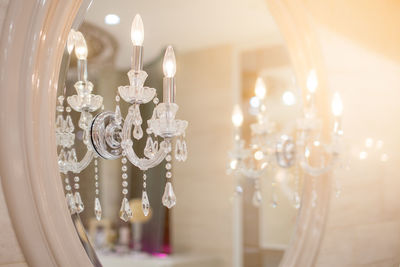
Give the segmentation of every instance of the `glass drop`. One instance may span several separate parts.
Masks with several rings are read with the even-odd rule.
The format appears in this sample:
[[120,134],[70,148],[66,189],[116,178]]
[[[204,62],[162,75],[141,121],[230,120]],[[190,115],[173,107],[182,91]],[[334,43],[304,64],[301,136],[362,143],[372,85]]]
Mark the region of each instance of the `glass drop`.
[[171,208],[176,205],[176,197],[173,190],[172,184],[169,182],[167,182],[165,188],[164,193],[162,198],[162,202],[164,206],[170,209]]
[[149,216],[148,215],[150,211],[150,205],[147,193],[148,192],[144,191],[142,193],[142,209],[145,216]]
[[133,132],[133,136],[136,140],[140,140],[143,136],[143,131],[140,125],[135,125],[134,128]]
[[67,193],[66,196],[66,201],[71,214],[75,214],[77,212],[76,207],[75,200],[72,194],[73,193]]
[[99,198],[95,197],[97,198],[95,198],[94,211],[97,221],[100,221],[101,219],[102,214],[102,210]]
[[77,213],[81,213],[84,209],[84,205],[79,192],[75,192],[74,199],[75,197],[76,211]]
[[124,197],[122,201],[120,210],[119,214],[121,219],[126,222],[133,216],[132,211],[130,207],[128,199]]

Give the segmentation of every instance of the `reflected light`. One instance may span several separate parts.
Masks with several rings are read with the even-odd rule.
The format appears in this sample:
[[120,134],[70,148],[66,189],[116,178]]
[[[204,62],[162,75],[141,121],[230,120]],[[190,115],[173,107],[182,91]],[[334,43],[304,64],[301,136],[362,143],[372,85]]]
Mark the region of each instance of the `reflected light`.
[[249,105],[253,108],[257,108],[259,107],[261,103],[259,98],[254,96],[254,97],[251,98],[249,103],[251,104]]
[[106,15],[104,20],[106,24],[111,25],[115,25],[120,23],[120,17],[118,15],[114,14],[110,14]]
[[316,90],[318,86],[318,81],[317,77],[316,72],[313,68],[309,73],[308,75],[307,82],[307,88],[310,93],[315,93]]
[[254,153],[254,158],[259,161],[259,160],[263,159],[264,156],[262,151],[259,150]]
[[361,151],[359,155],[360,160],[363,160],[367,158],[368,154],[367,152],[363,151]]
[[374,142],[372,138],[366,138],[365,142],[365,146],[368,148],[371,148],[373,146]]
[[241,109],[239,105],[235,105],[234,110],[233,108],[232,118],[232,122],[235,127],[240,127],[242,125],[243,121],[243,115]]
[[294,105],[296,103],[296,99],[294,94],[290,91],[286,91],[282,96],[283,103],[288,106]]
[[263,99],[265,97],[266,93],[266,86],[262,78],[260,77],[258,78],[257,78],[255,86],[255,94],[259,99]]
[[343,106],[342,101],[339,94],[336,92],[335,92],[333,97],[331,105],[333,115],[339,117],[337,116],[341,116],[343,111]]
[[233,170],[237,168],[238,162],[237,160],[232,160],[230,163],[230,168]]
[[381,155],[380,159],[383,163],[384,162],[388,161],[389,158],[387,154],[385,154],[385,153]]

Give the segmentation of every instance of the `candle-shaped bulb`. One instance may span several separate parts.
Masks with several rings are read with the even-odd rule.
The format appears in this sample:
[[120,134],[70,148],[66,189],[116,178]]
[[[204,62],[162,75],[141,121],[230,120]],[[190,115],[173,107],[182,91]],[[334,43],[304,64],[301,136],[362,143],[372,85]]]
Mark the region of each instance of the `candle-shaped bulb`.
[[341,116],[343,111],[343,106],[342,101],[339,94],[336,91],[333,97],[331,106],[332,110],[332,113],[337,117]]
[[257,78],[255,86],[255,94],[259,99],[263,99],[265,97],[266,93],[266,86],[262,78],[260,77],[258,78]]
[[75,34],[75,53],[77,58],[81,60],[86,60],[88,55],[88,50],[86,42],[84,37],[82,33],[78,31]]
[[242,125],[243,121],[243,116],[242,111],[239,105],[235,105],[233,110],[232,117],[232,122],[234,126],[238,128]]
[[67,39],[67,50],[69,54],[71,54],[73,49],[75,45],[75,37],[76,31],[74,29],[70,29],[72,30],[70,31]]
[[309,73],[308,75],[307,82],[307,88],[309,92],[313,94],[316,90],[318,86],[318,81],[317,77],[316,72],[313,68]]
[[131,39],[134,46],[141,46],[143,45],[144,37],[144,31],[143,22],[141,16],[138,14],[137,13],[133,20],[131,30]]
[[176,61],[174,51],[172,47],[173,46],[168,46],[165,53],[163,63],[163,70],[165,77],[170,78],[174,77],[176,72]]

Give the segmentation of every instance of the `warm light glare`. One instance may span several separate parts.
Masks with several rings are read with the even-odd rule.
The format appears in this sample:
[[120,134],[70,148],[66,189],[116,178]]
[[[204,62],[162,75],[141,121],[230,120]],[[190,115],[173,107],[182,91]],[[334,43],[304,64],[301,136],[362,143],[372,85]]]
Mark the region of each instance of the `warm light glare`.
[[321,141],[316,140],[315,142],[314,140],[314,146],[318,147],[318,145],[319,147],[321,143],[319,142]]
[[69,54],[71,54],[73,49],[75,45],[75,37],[76,31],[73,29],[72,28],[68,36],[67,43],[67,50]]
[[315,93],[316,90],[318,86],[318,81],[317,77],[316,72],[313,68],[309,73],[308,75],[307,82],[307,88],[310,93]]
[[237,168],[238,162],[237,160],[232,160],[230,163],[230,167],[233,171],[234,170]]
[[364,151],[361,151],[359,155],[359,158],[362,160],[366,159],[368,155],[368,153]]
[[384,142],[381,140],[377,140],[376,144],[376,148],[379,149],[381,149],[383,146]]
[[294,93],[290,91],[285,91],[287,92],[284,92],[282,96],[282,100],[285,105],[290,106],[294,105],[296,103],[296,99]]
[[138,14],[136,14],[132,23],[131,32],[131,38],[133,45],[137,46],[141,46],[143,45],[144,37],[144,31],[143,22],[141,16]]
[[88,55],[88,50],[86,42],[84,37],[82,33],[78,31],[75,34],[75,53],[77,58],[81,60],[86,60]]
[[334,115],[335,116],[341,116],[343,111],[343,106],[342,101],[339,94],[336,92],[333,97],[332,104],[331,103],[332,112]]
[[171,78],[175,76],[176,70],[176,61],[174,51],[172,47],[173,46],[168,46],[165,53],[163,63],[163,70],[165,77]]
[[235,105],[234,110],[233,108],[232,118],[232,122],[235,127],[240,127],[242,125],[243,121],[243,116],[242,111],[239,105]]
[[254,153],[254,158],[259,161],[259,160],[263,159],[264,156],[262,151],[259,150]]
[[261,103],[259,98],[254,96],[254,98],[253,96],[250,100],[250,106],[253,108],[257,108],[259,107]]
[[380,158],[381,161],[384,162],[388,161],[389,158],[387,154],[382,154]]
[[260,77],[258,78],[257,78],[255,86],[255,94],[259,99],[263,99],[265,97],[266,93],[266,86],[262,78]]
[[374,142],[375,141],[371,138],[367,138],[365,141],[365,145],[367,148],[371,148],[373,146]]
[[120,17],[118,15],[114,14],[109,14],[105,16],[105,23],[109,25],[115,25],[120,23]]

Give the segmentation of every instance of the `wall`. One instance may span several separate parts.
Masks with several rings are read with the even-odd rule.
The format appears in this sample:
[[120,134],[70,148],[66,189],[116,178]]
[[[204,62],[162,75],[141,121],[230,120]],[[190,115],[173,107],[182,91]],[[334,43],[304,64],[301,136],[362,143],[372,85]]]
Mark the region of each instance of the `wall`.
[[232,66],[234,65],[233,49],[227,45],[178,55],[177,78],[177,102],[180,106],[177,117],[190,121],[186,136],[189,153],[187,162],[174,164],[174,176],[173,181],[178,203],[172,212],[173,237],[174,251],[179,252],[186,251],[210,255],[217,255],[223,262],[223,266],[232,266],[231,258],[232,254],[232,211],[231,200],[233,193],[233,178],[226,174],[225,169],[227,158],[227,151],[232,147],[232,128],[230,120],[231,110],[233,103],[233,90],[234,82]]
[[[0,183],[0,227],[1,231],[0,242],[0,267],[20,267],[27,266],[23,255],[17,241],[14,230],[11,223],[7,208],[4,197],[3,190]],[[9,0],[0,0],[0,29],[2,29]]]

